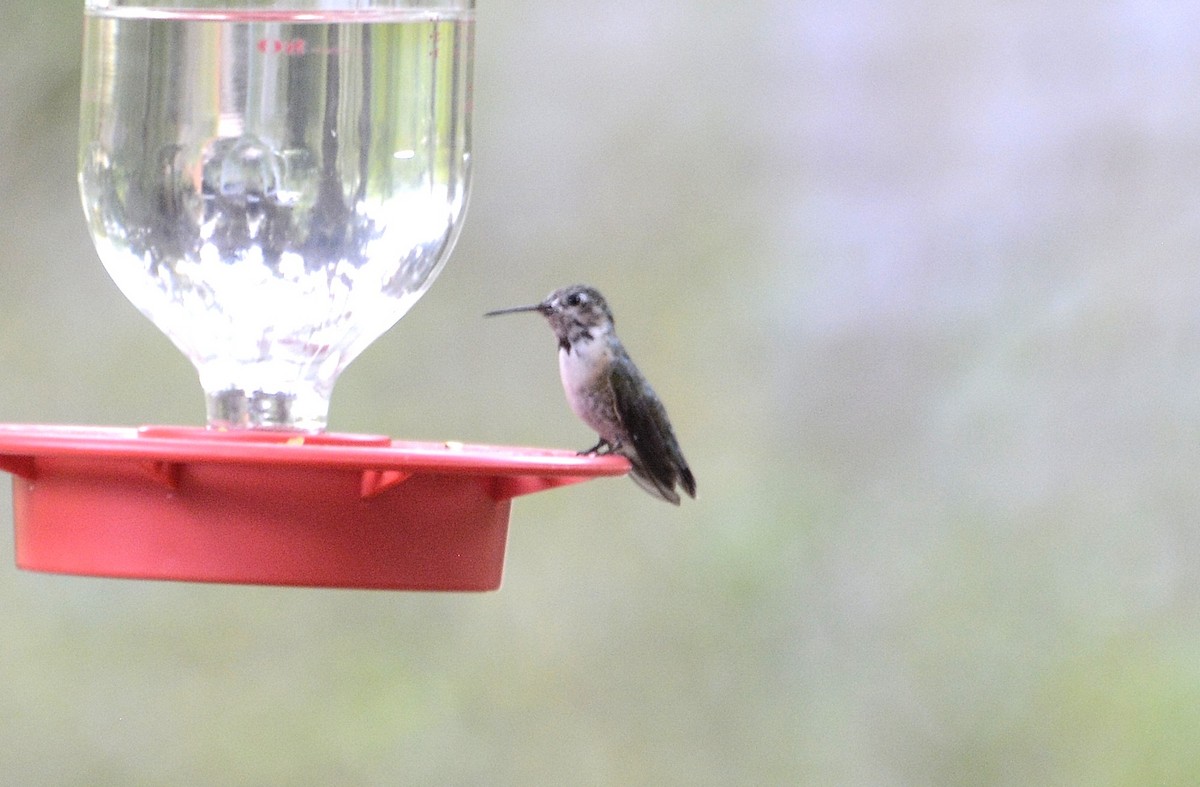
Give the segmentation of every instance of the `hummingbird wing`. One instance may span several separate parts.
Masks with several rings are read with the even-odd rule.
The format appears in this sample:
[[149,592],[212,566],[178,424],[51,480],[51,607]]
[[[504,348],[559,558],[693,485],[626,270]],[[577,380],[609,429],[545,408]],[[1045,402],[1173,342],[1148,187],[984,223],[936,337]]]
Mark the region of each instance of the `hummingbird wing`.
[[631,460],[633,479],[649,493],[675,505],[679,504],[680,498],[675,488],[679,483],[689,496],[695,497],[695,481],[678,444],[664,407],[655,393],[625,353],[618,351],[609,375],[609,383],[612,391],[615,411],[632,443],[620,451]]

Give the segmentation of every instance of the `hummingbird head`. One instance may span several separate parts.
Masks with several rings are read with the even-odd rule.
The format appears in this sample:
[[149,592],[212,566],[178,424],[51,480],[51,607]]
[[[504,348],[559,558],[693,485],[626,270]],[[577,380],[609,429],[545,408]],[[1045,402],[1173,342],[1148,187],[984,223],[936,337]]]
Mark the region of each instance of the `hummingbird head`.
[[614,322],[612,313],[601,293],[587,285],[571,285],[554,291],[541,302],[533,305],[490,311],[484,316],[535,311],[546,317],[559,340],[561,346],[568,348],[580,340],[590,340],[601,334],[611,331]]

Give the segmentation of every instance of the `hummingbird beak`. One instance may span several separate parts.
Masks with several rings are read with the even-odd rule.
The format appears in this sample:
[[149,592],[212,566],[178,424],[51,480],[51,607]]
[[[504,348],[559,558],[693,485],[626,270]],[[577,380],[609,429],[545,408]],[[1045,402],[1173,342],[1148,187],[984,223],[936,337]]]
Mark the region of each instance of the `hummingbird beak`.
[[544,303],[539,304],[501,309],[492,311],[485,313],[485,317],[524,312],[538,312],[544,315],[549,313],[550,307]]

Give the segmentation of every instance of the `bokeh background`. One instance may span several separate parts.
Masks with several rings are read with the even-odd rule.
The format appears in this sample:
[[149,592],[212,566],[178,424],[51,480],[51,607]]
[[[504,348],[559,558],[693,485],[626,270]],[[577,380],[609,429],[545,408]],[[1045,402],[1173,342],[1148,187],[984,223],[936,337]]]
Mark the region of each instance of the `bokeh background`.
[[[483,323],[483,310],[534,301],[561,284],[588,280],[610,296],[625,341],[666,402],[699,482],[701,498],[674,510],[616,478],[524,498],[515,504],[504,587],[492,595],[441,595],[213,586],[60,577],[17,572],[6,537],[0,553],[0,772],[22,784],[1180,784],[1200,781],[1200,5],[1191,2],[748,0],[720,2],[482,0],[477,35],[474,191],[465,230],[451,262],[426,298],[346,372],[334,396],[331,428],[415,437],[583,448],[592,439],[562,401],[550,332],[535,318]],[[87,239],[73,180],[81,3],[0,1],[0,421],[104,424],[201,423],[202,401],[191,367],[111,285]],[[0,528],[12,525],[5,483]]]

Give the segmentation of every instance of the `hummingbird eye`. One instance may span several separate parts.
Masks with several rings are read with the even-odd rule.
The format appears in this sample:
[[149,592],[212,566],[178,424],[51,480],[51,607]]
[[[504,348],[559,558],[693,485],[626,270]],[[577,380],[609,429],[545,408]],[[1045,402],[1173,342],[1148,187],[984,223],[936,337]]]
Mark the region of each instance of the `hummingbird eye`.
[[587,302],[586,294],[577,292],[569,295],[566,302],[568,306],[578,306]]

